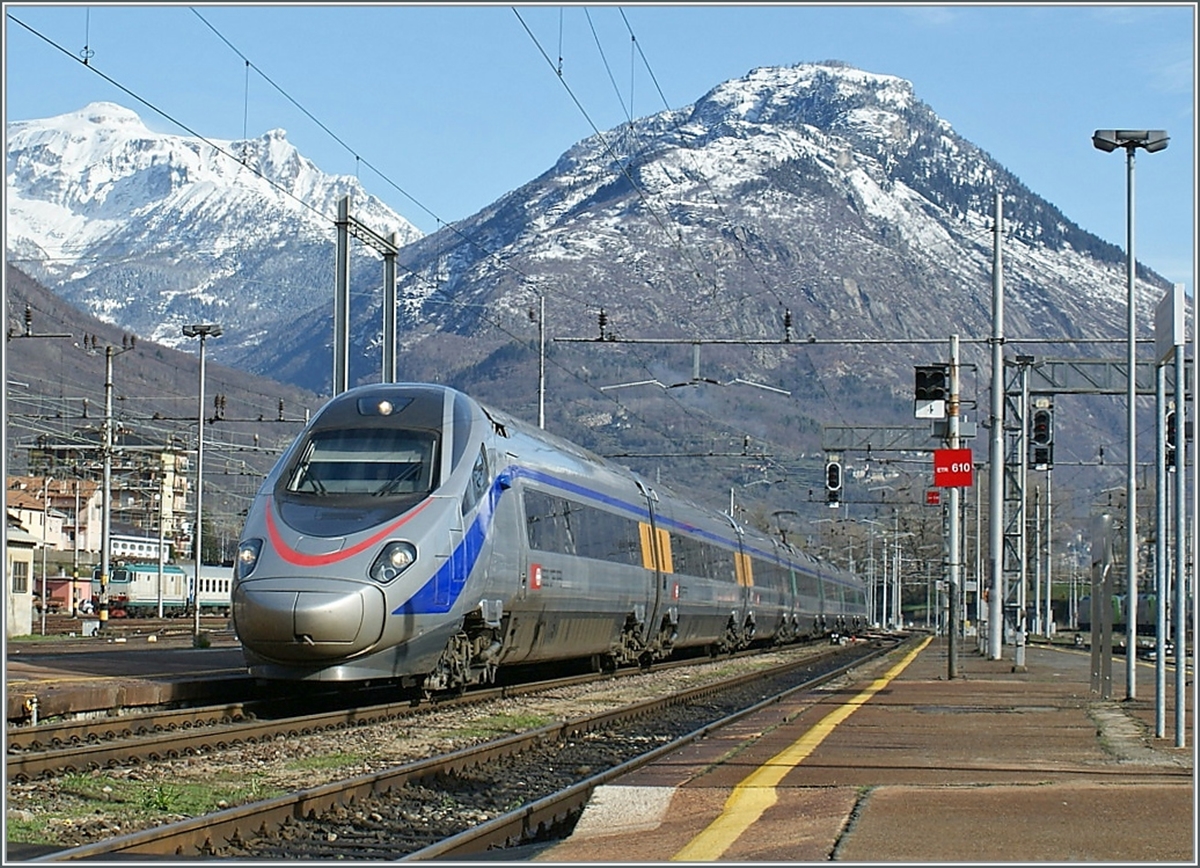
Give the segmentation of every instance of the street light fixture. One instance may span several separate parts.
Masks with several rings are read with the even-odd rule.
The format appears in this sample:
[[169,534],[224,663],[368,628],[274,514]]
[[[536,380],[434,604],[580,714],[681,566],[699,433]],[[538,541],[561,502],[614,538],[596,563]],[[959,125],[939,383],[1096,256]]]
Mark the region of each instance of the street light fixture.
[[194,546],[194,575],[193,579],[194,637],[198,641],[200,634],[200,575],[202,559],[202,497],[203,451],[205,398],[205,347],[207,338],[220,336],[224,331],[219,324],[190,324],[182,326],[182,334],[187,337],[200,337],[199,360],[198,417],[196,481],[196,502],[195,525],[193,534]]
[[1127,365],[1127,480],[1126,558],[1127,568],[1127,628],[1126,632],[1127,666],[1126,671],[1127,699],[1136,699],[1136,632],[1138,557],[1136,521],[1136,320],[1135,285],[1136,262],[1134,244],[1134,179],[1135,151],[1140,147],[1153,154],[1166,148],[1170,139],[1165,130],[1095,130],[1092,137],[1093,146],[1107,153],[1122,147],[1126,151],[1127,174]]
[[1130,152],[1137,147],[1141,147],[1151,153],[1160,151],[1168,147],[1169,137],[1165,130],[1095,130],[1093,136],[1093,143],[1096,148],[1110,153],[1120,147],[1126,148]]

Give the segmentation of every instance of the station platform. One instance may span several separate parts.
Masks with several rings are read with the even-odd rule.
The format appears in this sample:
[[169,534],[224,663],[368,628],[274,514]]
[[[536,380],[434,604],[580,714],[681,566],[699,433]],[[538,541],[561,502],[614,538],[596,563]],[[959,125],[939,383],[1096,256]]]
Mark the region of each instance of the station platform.
[[1124,657],[1113,658],[1112,700],[1091,692],[1091,655],[1085,650],[1030,645],[1022,667],[1014,666],[1011,646],[997,662],[960,645],[955,679],[948,678],[948,646],[943,638],[915,638],[865,673],[786,700],[595,791],[570,838],[531,855],[528,862],[823,862],[878,863],[1143,862],[1197,864],[1192,675],[1188,675],[1185,747],[1175,748],[1173,670],[1169,668],[1165,738],[1155,738],[1155,672],[1153,664],[1138,663],[1134,699],[1127,699]]
[[9,642],[5,655],[6,717],[9,724],[26,725],[44,719],[83,714],[115,714],[123,709],[179,703],[217,703],[249,700],[263,693],[247,673],[240,648],[230,637],[217,636],[208,648],[193,648],[190,634],[147,641],[151,637],[89,637],[41,643]]

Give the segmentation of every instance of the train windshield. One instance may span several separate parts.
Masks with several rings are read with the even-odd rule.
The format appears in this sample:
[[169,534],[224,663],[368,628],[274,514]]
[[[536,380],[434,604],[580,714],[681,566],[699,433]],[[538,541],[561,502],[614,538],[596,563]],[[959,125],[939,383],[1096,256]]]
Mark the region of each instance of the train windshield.
[[319,430],[313,432],[287,482],[287,492],[320,496],[354,495],[384,498],[405,497],[427,493],[432,489],[436,460],[437,438],[432,432],[386,428],[361,428],[348,430]]

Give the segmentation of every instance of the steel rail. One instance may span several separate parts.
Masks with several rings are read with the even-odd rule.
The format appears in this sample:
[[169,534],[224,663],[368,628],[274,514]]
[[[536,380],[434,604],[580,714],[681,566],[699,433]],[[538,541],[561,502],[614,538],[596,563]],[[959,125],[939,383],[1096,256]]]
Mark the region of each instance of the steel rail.
[[[43,855],[28,861],[69,861],[122,854],[187,857],[216,856],[224,846],[236,846],[292,822],[318,817],[338,806],[347,806],[434,775],[459,773],[526,750],[541,743],[567,739],[624,720],[631,720],[673,704],[681,704],[763,678],[763,671],[756,671],[612,710],[546,726],[439,757],[415,761],[391,769],[298,791],[290,794]],[[543,799],[419,852],[426,859],[442,853],[478,852],[499,841],[510,842],[527,835],[530,830],[554,821],[594,787],[629,767],[627,762],[569,788],[565,795]],[[810,689],[894,648],[890,642],[792,690]],[[721,723],[708,724],[673,744],[675,748],[706,735]],[[814,657],[792,661],[771,671],[781,673],[812,665]],[[659,757],[669,745],[652,750],[647,757]],[[780,700],[774,697],[756,705],[755,709]],[[731,722],[750,711],[746,710],[720,723]]]
[[238,702],[227,704],[133,714],[111,717],[55,722],[36,726],[8,727],[6,734],[9,758],[24,751],[52,750],[84,743],[133,736],[159,730],[167,730],[234,722],[254,717],[254,712],[248,709],[249,703]]
[[[471,690],[461,695],[438,697],[420,703],[416,696],[361,707],[343,705],[330,710],[283,718],[260,719],[257,714],[260,703],[242,703],[54,724],[8,730],[9,746],[5,764],[7,781],[27,781],[46,775],[166,759],[272,739],[379,723],[435,709],[477,703],[607,679],[634,676],[643,670],[632,668],[601,674],[594,673]],[[655,664],[658,671],[705,662],[710,658],[683,659]],[[729,659],[736,659],[762,652],[740,652]],[[278,696],[270,701],[276,706],[287,699]]]
[[[467,858],[495,848],[507,848],[531,842],[551,829],[559,827],[571,817],[582,811],[596,788],[652,762],[743,718],[775,704],[798,692],[811,690],[843,675],[855,668],[894,650],[895,645],[887,644],[834,670],[697,729],[686,735],[626,762],[581,781],[559,792],[535,801],[442,841],[401,857],[399,861]],[[646,705],[658,705],[658,701],[649,701]]]

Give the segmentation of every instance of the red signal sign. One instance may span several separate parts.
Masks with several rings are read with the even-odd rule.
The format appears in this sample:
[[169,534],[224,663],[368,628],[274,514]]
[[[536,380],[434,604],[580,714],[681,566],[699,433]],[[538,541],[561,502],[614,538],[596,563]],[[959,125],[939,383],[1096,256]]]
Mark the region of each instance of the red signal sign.
[[934,451],[934,485],[938,487],[970,487],[973,483],[973,465],[971,449],[939,449]]
[[940,505],[941,500],[940,497],[940,490],[936,489],[928,489],[926,492],[926,505]]

